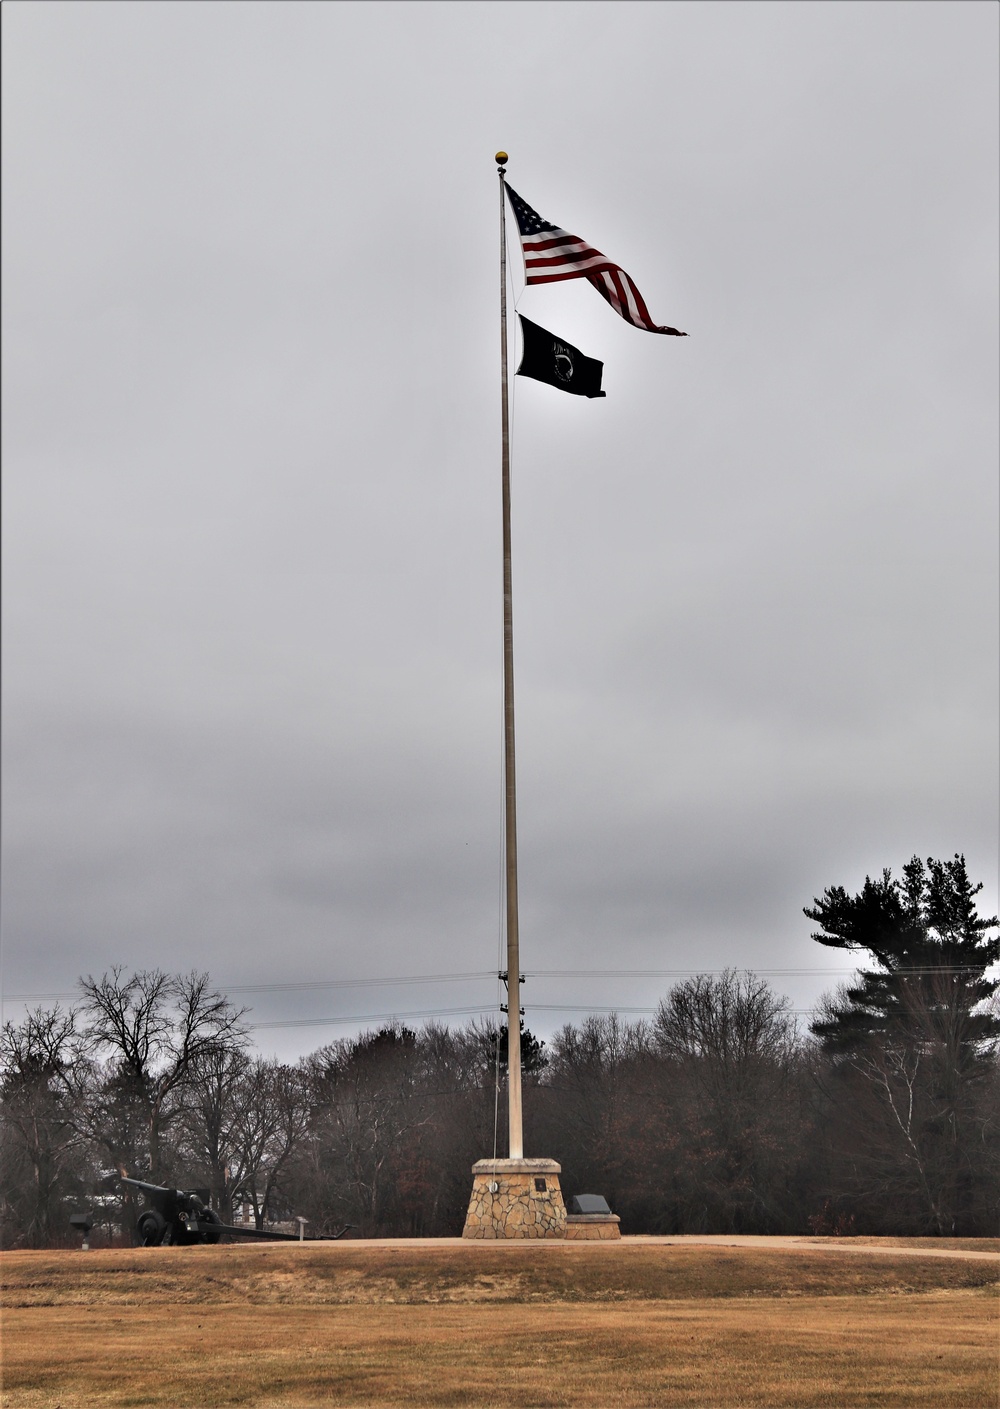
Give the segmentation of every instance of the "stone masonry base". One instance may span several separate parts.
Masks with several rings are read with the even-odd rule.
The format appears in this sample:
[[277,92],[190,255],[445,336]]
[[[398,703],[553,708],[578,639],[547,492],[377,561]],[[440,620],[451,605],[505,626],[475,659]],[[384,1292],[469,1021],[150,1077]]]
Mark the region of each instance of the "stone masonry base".
[[567,1234],[567,1217],[559,1180],[561,1166],[553,1160],[541,1159],[501,1160],[480,1160],[473,1166],[474,1184],[462,1237],[473,1239],[515,1239],[565,1238]]
[[566,1236],[567,1240],[613,1240],[620,1239],[620,1218],[613,1214],[571,1214],[567,1216]]

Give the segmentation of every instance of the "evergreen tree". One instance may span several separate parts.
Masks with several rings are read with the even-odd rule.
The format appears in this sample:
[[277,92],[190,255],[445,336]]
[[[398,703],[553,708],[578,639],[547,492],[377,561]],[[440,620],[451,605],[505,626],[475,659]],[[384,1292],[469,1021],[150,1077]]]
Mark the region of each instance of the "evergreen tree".
[[929,1021],[934,1034],[964,1061],[973,1061],[1000,1032],[998,1018],[977,1008],[997,990],[998,981],[986,977],[986,969],[1000,957],[1000,936],[988,933],[998,925],[997,918],[980,918],[974,900],[983,886],[970,883],[964,856],[958,854],[950,861],[911,859],[898,882],[886,868],[878,880],[867,877],[860,893],[852,897],[841,885],[829,888],[803,913],[823,927],[811,937],[825,946],[870,953],[878,968],[861,971],[856,983],[843,989],[810,1028],[828,1052],[842,1055],[856,1050],[873,1036],[925,1033]]
[[804,913],[823,927],[813,937],[823,945],[871,954],[876,966],[825,1000],[812,1028],[831,1064],[826,1121],[831,1188],[847,1196],[861,1224],[915,1233],[982,1234],[996,1226],[1000,1188],[1000,1131],[996,1117],[997,1055],[1000,1024],[990,1000],[999,984],[985,973],[1000,955],[997,920],[979,917],[974,901],[982,886],[970,884],[963,855],[948,861],[911,859],[898,882],[887,869],[854,896],[833,886]]

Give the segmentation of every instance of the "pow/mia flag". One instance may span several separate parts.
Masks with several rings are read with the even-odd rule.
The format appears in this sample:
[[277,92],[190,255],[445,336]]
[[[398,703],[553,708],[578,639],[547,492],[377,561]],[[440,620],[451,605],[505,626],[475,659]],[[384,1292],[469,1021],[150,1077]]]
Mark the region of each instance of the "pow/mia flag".
[[522,359],[517,374],[541,381],[567,392],[592,398],[604,397],[606,393],[600,389],[604,363],[586,356],[578,349],[519,314],[522,332],[523,350]]

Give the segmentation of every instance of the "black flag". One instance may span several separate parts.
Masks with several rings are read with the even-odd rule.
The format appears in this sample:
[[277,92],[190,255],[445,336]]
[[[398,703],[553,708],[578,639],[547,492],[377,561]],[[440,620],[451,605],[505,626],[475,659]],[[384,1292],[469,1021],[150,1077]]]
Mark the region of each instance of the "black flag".
[[601,390],[603,363],[586,356],[576,348],[519,314],[523,344],[522,360],[516,374],[535,379],[567,392],[592,398],[603,397],[607,394]]

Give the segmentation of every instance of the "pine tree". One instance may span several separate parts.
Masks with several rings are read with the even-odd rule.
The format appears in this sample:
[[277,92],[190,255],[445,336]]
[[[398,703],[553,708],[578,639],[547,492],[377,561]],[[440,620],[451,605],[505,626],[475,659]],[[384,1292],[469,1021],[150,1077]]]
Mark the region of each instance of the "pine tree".
[[986,977],[986,969],[1000,957],[1000,935],[990,935],[998,920],[980,918],[974,900],[983,887],[969,882],[964,856],[957,854],[950,862],[914,857],[903,868],[903,881],[894,880],[888,868],[878,880],[867,877],[860,893],[851,897],[841,885],[829,888],[803,913],[823,927],[811,937],[825,946],[870,953],[878,968],[860,971],[857,983],[842,990],[811,1029],[829,1053],[846,1055],[873,1037],[925,1033],[929,1021],[938,1038],[952,1048],[957,1043],[964,1058],[972,1060],[1000,1034],[1000,1021],[987,1011],[974,1011],[997,991],[998,981]]
[[1000,1022],[988,1003],[1000,985],[985,972],[1000,956],[997,920],[979,917],[974,900],[982,887],[970,884],[963,855],[948,861],[911,859],[898,882],[887,869],[853,897],[841,887],[831,887],[804,913],[823,927],[813,938],[826,946],[870,953],[876,964],[825,1002],[811,1029],[831,1063],[826,1128],[832,1185],[848,1196],[863,1225],[894,1232],[983,1233],[995,1227],[1000,1179],[1000,1138],[996,1118],[997,1057]]

